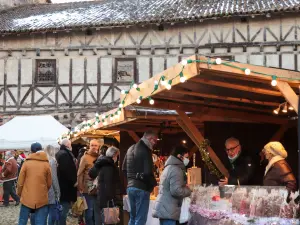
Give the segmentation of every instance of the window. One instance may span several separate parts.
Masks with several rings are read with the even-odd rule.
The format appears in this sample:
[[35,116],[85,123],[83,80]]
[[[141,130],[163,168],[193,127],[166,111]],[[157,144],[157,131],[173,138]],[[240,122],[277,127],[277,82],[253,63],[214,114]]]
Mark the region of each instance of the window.
[[36,83],[41,84],[55,84],[56,82],[56,60],[54,59],[37,59],[36,62]]

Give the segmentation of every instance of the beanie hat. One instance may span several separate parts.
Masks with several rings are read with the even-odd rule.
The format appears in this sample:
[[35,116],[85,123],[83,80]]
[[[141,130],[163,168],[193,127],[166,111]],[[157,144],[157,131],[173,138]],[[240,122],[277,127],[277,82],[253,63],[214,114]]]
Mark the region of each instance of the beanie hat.
[[284,147],[280,142],[269,142],[268,144],[264,146],[264,150],[269,153],[273,154],[275,156],[281,156],[283,158],[287,158],[288,155],[287,152]]
[[42,145],[40,143],[36,142],[32,144],[31,147],[31,151],[32,153],[36,153],[38,151],[42,150]]

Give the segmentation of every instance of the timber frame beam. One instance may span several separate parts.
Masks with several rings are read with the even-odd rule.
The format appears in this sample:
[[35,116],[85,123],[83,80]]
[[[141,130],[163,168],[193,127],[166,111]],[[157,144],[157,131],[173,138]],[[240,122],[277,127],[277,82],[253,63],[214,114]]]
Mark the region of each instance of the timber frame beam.
[[287,82],[282,81],[278,81],[277,84],[277,86],[280,91],[284,97],[294,109],[297,114],[298,114],[298,106],[299,98],[294,91]]
[[[197,128],[192,122],[185,112],[180,110],[176,110],[179,116],[177,121],[178,123],[191,139],[196,145],[199,149],[201,144],[201,143],[204,139],[203,135],[200,132]],[[229,176],[229,172],[228,171],[225,167],[221,161],[215,153],[211,147],[208,147],[209,156],[213,162],[222,174],[227,177]]]

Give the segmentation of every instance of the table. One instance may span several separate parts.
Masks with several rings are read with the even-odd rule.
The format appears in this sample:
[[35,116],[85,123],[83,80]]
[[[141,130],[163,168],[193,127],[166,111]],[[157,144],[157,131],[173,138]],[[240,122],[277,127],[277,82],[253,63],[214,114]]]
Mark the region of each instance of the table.
[[[159,219],[155,218],[152,217],[152,213],[154,206],[155,202],[154,200],[150,200],[149,209],[147,218],[147,222],[146,225],[158,225],[160,224]],[[123,197],[123,209],[128,212],[130,212],[131,211],[130,206],[129,199],[127,195]]]

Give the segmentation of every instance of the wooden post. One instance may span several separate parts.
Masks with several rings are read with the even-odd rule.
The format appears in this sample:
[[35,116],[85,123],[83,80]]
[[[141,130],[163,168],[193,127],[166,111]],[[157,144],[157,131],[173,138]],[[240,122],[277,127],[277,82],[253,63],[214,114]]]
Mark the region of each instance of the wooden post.
[[280,141],[282,138],[285,132],[292,126],[294,126],[290,123],[286,123],[286,124],[281,125],[279,129],[273,136],[270,140],[271,141]]
[[284,97],[288,102],[294,109],[297,114],[298,114],[298,104],[299,98],[294,91],[287,82],[281,81],[277,81],[277,86],[280,91]]
[[133,140],[137,143],[140,139],[138,135],[133,131],[127,131],[127,132]]
[[[178,123],[181,127],[187,134],[191,139],[197,146],[199,149],[201,142],[205,139],[197,128],[192,122],[190,118],[186,115],[184,111],[178,110],[176,110],[179,116],[177,121]],[[215,153],[211,147],[208,147],[209,156],[213,162],[219,170],[224,176],[229,177],[229,173],[228,171]]]

